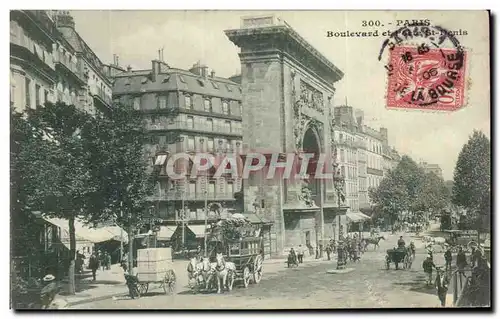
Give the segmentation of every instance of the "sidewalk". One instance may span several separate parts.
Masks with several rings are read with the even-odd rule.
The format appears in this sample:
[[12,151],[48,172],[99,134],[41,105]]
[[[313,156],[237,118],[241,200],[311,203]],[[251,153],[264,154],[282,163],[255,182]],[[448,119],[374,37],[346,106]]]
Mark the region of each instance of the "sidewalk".
[[102,300],[111,298],[114,296],[127,294],[128,290],[125,284],[124,272],[118,264],[116,264],[111,266],[111,270],[98,270],[96,276],[96,281],[92,281],[92,273],[86,269],[84,274],[76,276],[76,295],[67,295],[68,287],[67,279],[61,283],[63,292],[59,296],[68,303],[68,306],[72,306],[84,303]]
[[[128,289],[126,286],[123,271],[118,265],[112,265],[111,270],[99,271],[98,270],[95,283],[92,280],[90,272],[84,274],[83,278],[77,279],[77,293],[74,295],[61,294],[60,298],[65,300],[68,307],[76,306],[81,304],[99,301],[116,297],[122,297],[128,295]],[[177,283],[176,282],[177,289],[187,289],[188,284],[187,279],[187,270],[188,261],[184,260],[175,260],[173,263],[173,269],[176,275]],[[265,259],[263,265],[267,266],[263,274],[269,274],[276,273],[286,268],[286,258],[278,258],[276,259]],[[334,262],[336,259],[335,255],[332,255],[331,261],[327,261],[326,257],[319,259],[315,259],[309,256],[304,258],[304,264],[309,264],[323,262]],[[160,288],[159,284],[154,283],[150,285],[148,292],[155,291]],[[67,282],[62,284],[63,291],[67,291]]]

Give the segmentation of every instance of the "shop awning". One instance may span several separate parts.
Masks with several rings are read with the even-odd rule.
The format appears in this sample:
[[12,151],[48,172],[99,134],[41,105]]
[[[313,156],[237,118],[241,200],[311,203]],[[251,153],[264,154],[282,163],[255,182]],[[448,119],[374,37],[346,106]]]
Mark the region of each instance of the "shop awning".
[[[193,232],[197,238],[203,238],[205,235],[205,225],[188,225],[187,228]],[[210,227],[208,224],[207,229]],[[183,226],[178,226],[181,227]]]
[[[88,241],[92,243],[97,243],[104,242],[110,240],[115,240],[119,241],[128,242],[128,234],[119,227],[117,226],[111,226],[95,228],[91,228],[88,226],[84,225],[84,223],[78,220],[75,220],[75,234],[78,239],[82,239]],[[43,217],[43,219],[61,229],[62,234],[61,238],[63,243],[65,242],[64,238],[67,236],[69,239],[69,229],[68,220],[59,218],[53,218]]]
[[363,221],[371,219],[370,218],[370,217],[360,212],[348,212],[346,215],[347,218],[352,222],[359,222]]
[[170,239],[175,231],[176,229],[176,228],[168,226],[161,226],[159,231],[157,233],[157,239],[160,240],[170,240]]

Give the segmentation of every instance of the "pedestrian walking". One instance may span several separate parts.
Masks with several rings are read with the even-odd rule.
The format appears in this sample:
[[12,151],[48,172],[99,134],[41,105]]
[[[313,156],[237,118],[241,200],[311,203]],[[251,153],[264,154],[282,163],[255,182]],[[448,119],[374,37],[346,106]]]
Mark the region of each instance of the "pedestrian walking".
[[315,248],[315,259],[319,259],[320,254],[319,251],[319,245],[317,244]]
[[332,260],[331,259],[332,247],[331,242],[330,244],[326,246],[326,252],[328,261]]
[[428,255],[426,259],[424,261],[422,265],[423,269],[426,274],[427,278],[427,282],[426,280],[427,285],[432,285],[433,283],[432,277],[433,279],[432,272],[434,267],[435,269],[435,264],[433,263],[432,256],[430,255]]
[[467,259],[464,251],[463,250],[462,246],[460,246],[457,255],[456,260],[456,264],[459,273],[465,275],[465,274],[464,270],[467,265]]
[[99,266],[103,272],[105,269],[106,264],[105,261],[105,257],[103,251],[101,251],[103,250],[99,251],[98,256]]
[[122,257],[121,266],[123,268],[124,272],[127,272],[128,266],[128,254],[125,252]]
[[446,249],[446,250],[444,254],[445,264],[445,270],[447,271],[451,271],[452,255],[450,247],[447,244]]
[[481,250],[477,247],[474,247],[474,245],[471,249],[471,257],[470,255],[471,263],[471,268],[473,268],[477,266],[482,256]]
[[437,274],[435,284],[437,290],[437,294],[440,301],[442,307],[446,307],[446,297],[448,289],[448,281],[447,277],[443,272],[442,270],[438,269],[437,270]]
[[299,263],[303,263],[304,249],[302,246],[303,245],[299,245],[298,249],[297,250],[297,255],[298,261]]
[[109,270],[111,269],[111,255],[107,252],[106,251],[105,256],[106,269]]
[[93,253],[89,259],[89,268],[91,269],[92,273],[93,281],[96,281],[96,272],[99,267],[99,260],[95,254]]

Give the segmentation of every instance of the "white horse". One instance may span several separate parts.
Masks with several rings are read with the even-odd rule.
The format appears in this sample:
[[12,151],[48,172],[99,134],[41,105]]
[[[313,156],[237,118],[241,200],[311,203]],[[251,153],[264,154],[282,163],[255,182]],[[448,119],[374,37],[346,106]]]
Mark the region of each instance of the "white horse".
[[222,254],[217,252],[216,258],[215,273],[216,273],[217,285],[218,288],[217,293],[221,294],[221,280],[222,282],[222,287],[227,288],[231,292],[233,284],[236,271],[235,263],[231,262],[226,262]]
[[203,280],[205,283],[205,290],[208,291],[211,282],[216,273],[216,263],[210,263],[209,257],[205,257],[202,259],[200,273],[202,276]]

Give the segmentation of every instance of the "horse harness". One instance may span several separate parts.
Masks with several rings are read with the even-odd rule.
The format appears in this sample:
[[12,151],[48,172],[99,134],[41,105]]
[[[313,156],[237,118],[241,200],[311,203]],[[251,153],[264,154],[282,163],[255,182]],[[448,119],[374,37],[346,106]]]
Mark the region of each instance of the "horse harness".
[[[220,265],[218,261],[217,263],[216,268],[216,270],[219,272],[223,271],[226,267],[226,265],[224,259],[221,259],[220,261]],[[222,266],[222,269],[218,267],[221,266]]]

